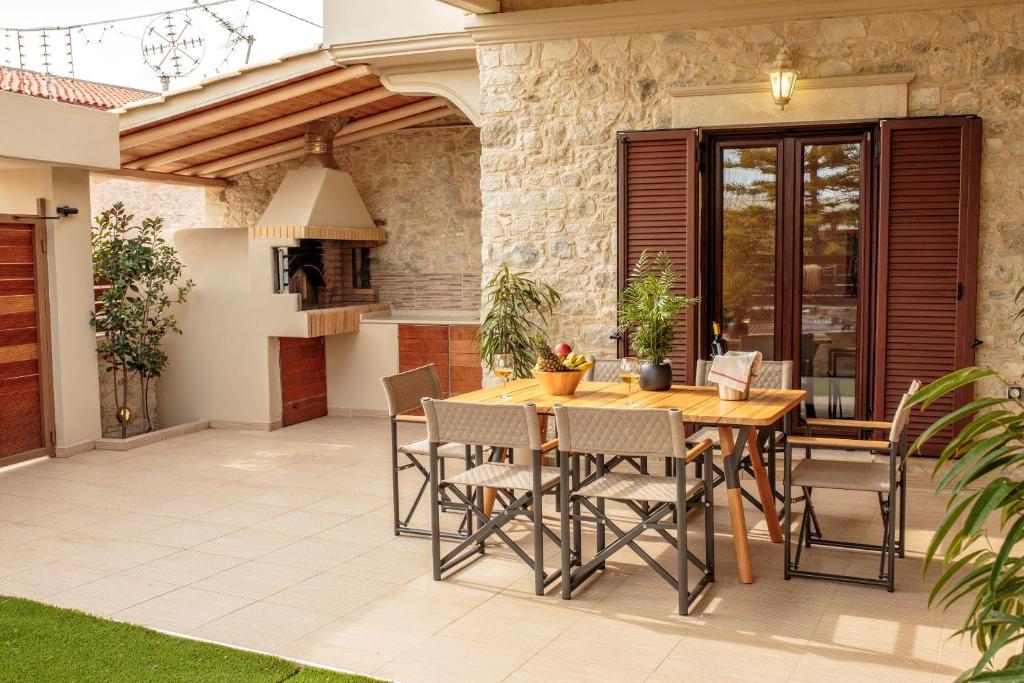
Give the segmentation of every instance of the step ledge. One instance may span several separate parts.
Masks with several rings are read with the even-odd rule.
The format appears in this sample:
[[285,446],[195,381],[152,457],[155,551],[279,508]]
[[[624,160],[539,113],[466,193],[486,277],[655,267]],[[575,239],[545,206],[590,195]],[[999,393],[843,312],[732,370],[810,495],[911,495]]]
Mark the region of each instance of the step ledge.
[[125,451],[187,434],[210,429],[210,420],[197,420],[122,439],[114,438],[102,438],[95,441],[96,450]]

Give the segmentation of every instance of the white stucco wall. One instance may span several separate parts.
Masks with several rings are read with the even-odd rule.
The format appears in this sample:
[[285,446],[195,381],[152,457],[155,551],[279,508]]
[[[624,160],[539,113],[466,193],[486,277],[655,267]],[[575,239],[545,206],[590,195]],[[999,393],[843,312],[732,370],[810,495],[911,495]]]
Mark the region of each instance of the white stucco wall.
[[457,8],[432,0],[331,0],[324,3],[324,45],[331,45],[366,42],[402,37],[456,32],[464,29],[464,12]]
[[328,410],[332,414],[387,414],[387,404],[380,378],[397,373],[399,368],[399,354],[397,324],[362,324],[358,332],[340,335],[333,335],[325,338]]

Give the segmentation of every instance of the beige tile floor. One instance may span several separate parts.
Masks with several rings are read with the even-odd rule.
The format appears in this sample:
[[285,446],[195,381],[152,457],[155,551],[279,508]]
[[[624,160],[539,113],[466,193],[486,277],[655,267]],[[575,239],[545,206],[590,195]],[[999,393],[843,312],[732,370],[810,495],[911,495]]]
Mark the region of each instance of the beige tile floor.
[[[782,548],[769,542],[763,520],[748,510],[757,583],[738,583],[725,508],[717,508],[717,580],[687,619],[674,614],[673,591],[628,550],[570,601],[532,595],[532,572],[501,545],[441,584],[431,581],[428,540],[392,536],[386,421],[377,419],[329,417],[271,433],[207,430],[125,453],[97,451],[62,460],[49,460],[0,473],[0,593],[20,596],[157,628],[400,681],[823,681],[946,681],[973,661],[970,643],[950,638],[963,616],[927,608],[921,555],[943,510],[943,501],[932,498],[926,479],[930,463],[917,463],[912,472],[908,557],[897,561],[897,591],[803,580],[782,581]],[[877,507],[869,495],[819,493],[818,507],[825,527],[849,538],[875,538],[880,528]],[[813,549],[808,560],[820,568],[873,570],[875,560],[839,550]],[[643,543],[650,553],[666,551],[654,536]],[[695,527],[689,543],[702,548],[702,533]],[[413,473],[408,473],[406,494],[413,495]]]

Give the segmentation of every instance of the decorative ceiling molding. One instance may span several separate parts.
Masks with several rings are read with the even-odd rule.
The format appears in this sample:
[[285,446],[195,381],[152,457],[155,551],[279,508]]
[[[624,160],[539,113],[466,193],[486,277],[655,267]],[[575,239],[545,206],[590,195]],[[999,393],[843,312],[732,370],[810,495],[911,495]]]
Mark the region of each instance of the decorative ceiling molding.
[[471,35],[465,32],[406,37],[331,46],[328,50],[336,63],[345,65],[368,64],[376,67],[398,65],[455,63],[467,60],[476,61],[476,44]]
[[500,0],[440,0],[440,2],[459,8],[470,13],[481,14],[501,12]]
[[805,19],[814,19],[1001,4],[998,0],[722,0],[711,3],[704,0],[635,0],[624,2],[489,14],[467,14],[466,30],[478,44],[491,44],[620,34],[656,32]]

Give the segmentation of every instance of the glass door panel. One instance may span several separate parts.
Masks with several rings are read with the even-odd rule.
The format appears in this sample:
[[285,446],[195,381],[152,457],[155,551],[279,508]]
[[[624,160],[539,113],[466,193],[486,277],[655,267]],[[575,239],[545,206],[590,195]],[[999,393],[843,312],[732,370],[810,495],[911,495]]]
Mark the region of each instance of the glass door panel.
[[805,409],[810,416],[837,418],[854,418],[857,410],[858,334],[862,167],[863,155],[861,142],[839,142],[824,144],[805,144],[801,145],[802,183],[802,287],[800,311],[800,371],[802,387],[809,393]]
[[731,350],[761,351],[765,360],[775,358],[776,310],[776,257],[778,201],[778,146],[722,147],[721,156],[720,234],[721,238],[721,293],[723,333]]

